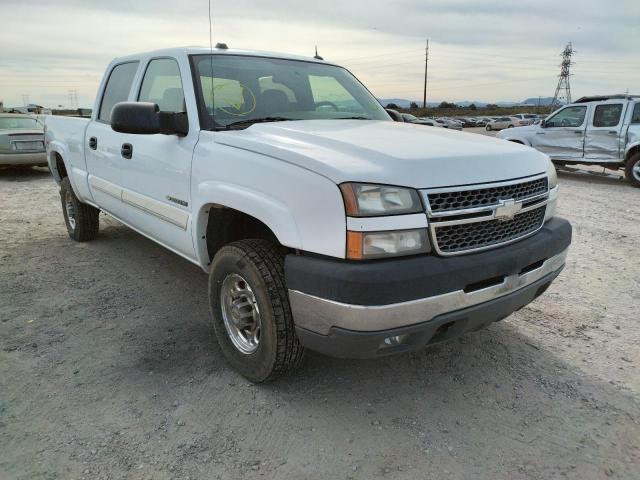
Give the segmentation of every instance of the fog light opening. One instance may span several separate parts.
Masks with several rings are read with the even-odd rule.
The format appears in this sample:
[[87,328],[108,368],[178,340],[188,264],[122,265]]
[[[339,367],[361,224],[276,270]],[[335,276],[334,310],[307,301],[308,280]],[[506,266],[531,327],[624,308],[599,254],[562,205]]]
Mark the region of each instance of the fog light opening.
[[398,346],[404,344],[408,336],[407,334],[402,334],[404,335],[392,336],[388,337],[384,339],[379,348],[390,348]]

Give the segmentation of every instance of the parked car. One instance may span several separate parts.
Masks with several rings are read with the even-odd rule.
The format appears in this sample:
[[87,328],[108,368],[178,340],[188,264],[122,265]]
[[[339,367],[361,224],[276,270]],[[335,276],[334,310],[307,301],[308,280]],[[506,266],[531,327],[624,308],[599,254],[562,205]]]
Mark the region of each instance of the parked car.
[[[555,216],[558,189],[555,170],[547,156],[530,148],[474,134],[457,134],[393,120],[363,85],[345,69],[316,59],[219,47],[167,49],[115,59],[108,67],[99,88],[91,119],[47,117],[46,126],[49,165],[60,188],[63,217],[71,240],[90,241],[99,235],[99,210],[106,213],[202,268],[209,275],[208,292],[215,333],[224,357],[243,375],[255,383],[270,380],[300,365],[305,348],[340,357],[377,357],[415,350],[475,330],[507,316],[540,296],[562,270],[571,238],[571,224]],[[141,281],[151,272],[137,269]]]
[[633,186],[640,187],[640,96],[614,95],[608,96],[584,97],[572,104],[560,108],[537,125],[511,129],[507,132],[501,132],[497,137],[530,146],[549,155],[554,162],[560,165],[575,164],[598,165],[611,169],[624,169],[626,178]]
[[0,114],[0,166],[43,166],[47,165],[47,160],[44,142],[44,138],[43,125],[34,117],[22,114]]
[[463,127],[466,128],[474,127],[476,126],[476,122],[472,118],[466,117],[455,117],[455,119],[460,121],[463,123]]
[[447,118],[436,118],[435,120],[439,123],[446,128],[457,130],[462,130],[462,125],[460,122]]
[[507,128],[513,128],[517,124],[517,120],[512,117],[500,117],[487,123],[486,127],[485,127],[487,131],[497,130],[501,130]]
[[402,115],[404,122],[409,123],[428,126],[435,126],[440,127],[440,125],[432,119],[424,118],[420,118],[410,114],[406,113],[402,113]]
[[516,119],[516,126],[523,126],[530,125],[534,122],[537,117],[537,115],[533,114],[514,114],[516,115],[512,115],[512,118]]
[[436,118],[436,120],[443,123],[453,130],[462,130],[462,122],[460,122],[451,118],[445,117],[438,117],[440,118]]
[[475,126],[478,127],[482,127],[487,125],[488,121],[486,118],[482,117],[475,117]]

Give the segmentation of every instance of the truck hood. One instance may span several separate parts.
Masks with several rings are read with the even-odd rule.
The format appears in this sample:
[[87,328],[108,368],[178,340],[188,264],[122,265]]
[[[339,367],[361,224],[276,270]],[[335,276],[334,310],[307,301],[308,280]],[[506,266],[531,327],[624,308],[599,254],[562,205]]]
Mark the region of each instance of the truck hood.
[[464,133],[441,128],[388,121],[338,120],[308,120],[255,124],[244,130],[217,132],[214,140],[221,144],[273,157],[323,175],[338,184],[347,181],[399,185],[417,188],[429,188],[491,182],[528,176],[546,172],[549,158],[535,150],[518,144],[478,134]]

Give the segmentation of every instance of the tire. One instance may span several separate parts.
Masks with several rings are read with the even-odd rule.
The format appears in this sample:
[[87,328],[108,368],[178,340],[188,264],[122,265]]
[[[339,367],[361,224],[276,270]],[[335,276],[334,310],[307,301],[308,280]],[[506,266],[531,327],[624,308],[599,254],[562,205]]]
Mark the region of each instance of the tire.
[[511,124],[510,125],[509,124],[507,128],[512,128],[515,126]]
[[63,213],[64,218],[69,237],[74,240],[80,242],[90,241],[97,237],[99,228],[99,210],[92,206],[81,202],[76,196],[72,188],[68,177],[64,177],[61,183],[60,193]]
[[625,176],[627,180],[631,185],[635,187],[640,188],[640,151],[630,157],[625,166]]
[[297,368],[302,362],[304,350],[296,335],[284,277],[284,253],[282,248],[264,240],[241,240],[227,245],[220,249],[213,260],[209,278],[209,301],[215,333],[222,352],[232,367],[249,380],[256,383],[271,381]]
[[486,131],[491,131],[492,129],[491,125],[486,125]]

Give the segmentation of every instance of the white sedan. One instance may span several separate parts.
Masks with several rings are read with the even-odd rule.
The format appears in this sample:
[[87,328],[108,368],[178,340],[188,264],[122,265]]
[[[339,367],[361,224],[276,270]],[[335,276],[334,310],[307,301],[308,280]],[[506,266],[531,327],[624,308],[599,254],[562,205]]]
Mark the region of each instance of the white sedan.
[[511,117],[500,117],[487,123],[486,127],[485,127],[487,131],[497,130],[501,130],[507,128],[512,128],[517,125],[519,125],[518,119]]

